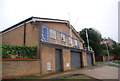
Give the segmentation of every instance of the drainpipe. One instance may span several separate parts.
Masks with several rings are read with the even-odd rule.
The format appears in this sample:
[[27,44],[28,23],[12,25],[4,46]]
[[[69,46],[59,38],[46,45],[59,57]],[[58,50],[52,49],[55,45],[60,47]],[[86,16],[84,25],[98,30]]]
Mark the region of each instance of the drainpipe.
[[24,22],[24,36],[23,41],[23,45],[26,45],[26,22]]
[[42,45],[41,41],[42,37],[42,23],[40,21],[38,24],[38,50],[40,61],[40,74],[42,74],[42,63],[41,50],[42,46],[41,48]]

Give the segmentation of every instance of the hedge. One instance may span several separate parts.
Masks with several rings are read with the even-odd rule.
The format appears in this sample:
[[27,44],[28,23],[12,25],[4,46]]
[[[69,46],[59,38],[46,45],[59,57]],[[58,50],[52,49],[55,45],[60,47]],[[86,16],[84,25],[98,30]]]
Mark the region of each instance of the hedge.
[[37,58],[35,59],[39,58],[36,56],[37,52],[37,46],[33,46],[29,47],[25,46],[8,46],[4,45],[3,47],[2,45],[2,58],[13,58],[11,57],[12,55],[17,56],[14,58],[20,58],[31,59],[29,58],[34,59]]

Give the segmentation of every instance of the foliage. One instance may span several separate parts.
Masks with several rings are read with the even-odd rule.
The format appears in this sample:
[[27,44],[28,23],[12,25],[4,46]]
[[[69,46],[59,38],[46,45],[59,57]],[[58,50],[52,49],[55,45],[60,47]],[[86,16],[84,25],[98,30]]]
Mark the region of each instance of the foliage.
[[112,46],[107,45],[103,43],[100,42],[102,42],[102,38],[100,33],[96,30],[91,28],[84,28],[83,30],[79,32],[79,34],[85,42],[85,46],[87,46],[86,29],[88,32],[88,36],[90,45],[93,49],[93,51],[94,51],[96,56],[101,55],[101,54],[107,56],[107,46],[109,51],[110,56],[114,56],[118,58],[119,60],[120,58],[120,45],[118,44],[114,41],[113,42]]
[[118,45],[114,46],[114,47],[111,51],[114,56],[116,57],[120,57],[120,46]]
[[17,59],[18,58],[38,58],[36,57],[37,47],[35,46],[30,47],[24,46],[8,46],[4,45],[3,47],[2,45],[2,58],[11,58],[11,55],[15,55]]
[[116,60],[111,62],[115,63],[119,63],[120,65],[120,60]]
[[102,50],[101,54],[105,56],[108,56],[107,51],[108,50]]
[[102,39],[101,35],[97,30],[90,28],[84,28],[83,30],[79,32],[79,34],[85,42],[85,46],[87,46],[87,42],[86,33],[86,29],[88,32],[88,36],[90,45],[93,49],[95,51],[95,55],[99,55],[101,51],[101,48],[100,43]]

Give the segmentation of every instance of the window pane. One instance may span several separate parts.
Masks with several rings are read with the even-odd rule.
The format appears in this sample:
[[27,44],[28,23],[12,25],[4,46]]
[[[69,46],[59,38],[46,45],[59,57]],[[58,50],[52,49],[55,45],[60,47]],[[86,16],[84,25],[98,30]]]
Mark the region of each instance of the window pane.
[[80,41],[78,41],[77,44],[78,44],[78,48],[80,48]]
[[65,35],[63,34],[61,34],[61,40],[65,42]]
[[77,40],[75,40],[75,45],[77,45]]
[[56,39],[56,31],[52,29],[50,29],[50,37]]
[[72,39],[73,38],[69,37],[69,43],[72,44]]
[[44,26],[43,29],[42,37],[43,41],[46,41],[47,43],[48,39],[48,28]]

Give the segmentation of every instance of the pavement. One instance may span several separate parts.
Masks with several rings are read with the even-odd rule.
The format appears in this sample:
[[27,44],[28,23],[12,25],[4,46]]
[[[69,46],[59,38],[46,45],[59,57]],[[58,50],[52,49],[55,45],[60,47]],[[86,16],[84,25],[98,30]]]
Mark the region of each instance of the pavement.
[[43,77],[40,79],[53,79],[62,78],[63,77],[72,75],[77,74],[84,74],[92,77],[98,79],[116,79],[120,78],[119,76],[118,78],[118,70],[120,72],[120,68],[118,69],[118,67],[107,66],[108,62],[103,62],[105,63],[101,63],[100,65],[87,68],[82,68],[77,70],[65,72],[62,72],[58,73]]
[[116,67],[106,66],[105,66],[98,68],[94,69],[90,69],[82,71],[83,74],[93,77],[97,79],[118,79],[118,68]]
[[120,66],[120,64],[116,63],[108,62],[111,64]]

